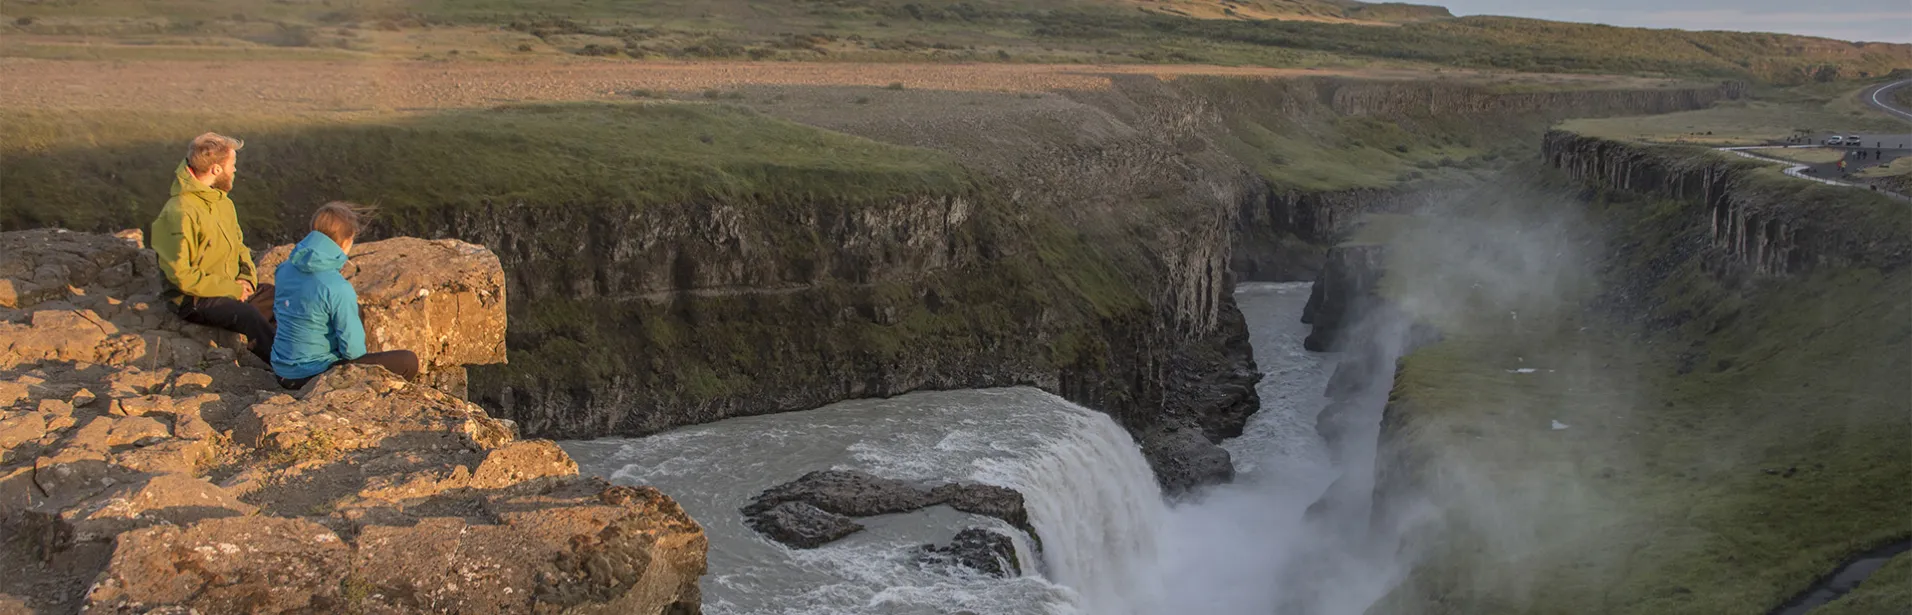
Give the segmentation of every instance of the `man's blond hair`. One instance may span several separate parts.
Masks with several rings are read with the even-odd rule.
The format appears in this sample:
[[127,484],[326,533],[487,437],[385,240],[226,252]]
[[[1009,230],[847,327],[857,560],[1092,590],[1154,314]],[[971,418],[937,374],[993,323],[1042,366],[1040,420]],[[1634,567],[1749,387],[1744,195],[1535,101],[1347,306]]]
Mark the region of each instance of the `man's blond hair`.
[[193,138],[186,156],[186,162],[193,172],[202,174],[232,157],[245,144],[241,140],[212,132],[208,132]]
[[333,201],[320,206],[312,218],[312,229],[325,235],[341,246],[353,239],[363,228],[363,222],[372,212],[371,208],[353,203],[342,201]]

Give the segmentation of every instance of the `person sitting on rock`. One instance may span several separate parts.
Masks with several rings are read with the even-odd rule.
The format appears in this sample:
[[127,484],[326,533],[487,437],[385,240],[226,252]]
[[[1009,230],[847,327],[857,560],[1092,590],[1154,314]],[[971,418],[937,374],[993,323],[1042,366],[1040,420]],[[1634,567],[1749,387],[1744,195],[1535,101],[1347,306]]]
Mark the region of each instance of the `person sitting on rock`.
[[274,308],[279,322],[271,363],[280,385],[287,389],[298,389],[329,368],[344,363],[379,365],[408,380],[417,379],[420,361],[410,350],[393,350],[368,354],[355,290],[341,273],[361,226],[362,208],[354,204],[335,201],[321,206],[312,218],[312,230],[296,245],[285,262],[279,265],[274,276],[278,284]]
[[152,224],[152,242],[163,277],[163,298],[173,303],[177,314],[189,322],[245,334],[252,353],[269,363],[274,337],[271,306],[274,290],[271,284],[257,285],[255,265],[238,224],[234,205],[229,195],[236,171],[236,152],[243,147],[243,141],[209,132],[192,139],[185,160],[177,167],[170,197]]

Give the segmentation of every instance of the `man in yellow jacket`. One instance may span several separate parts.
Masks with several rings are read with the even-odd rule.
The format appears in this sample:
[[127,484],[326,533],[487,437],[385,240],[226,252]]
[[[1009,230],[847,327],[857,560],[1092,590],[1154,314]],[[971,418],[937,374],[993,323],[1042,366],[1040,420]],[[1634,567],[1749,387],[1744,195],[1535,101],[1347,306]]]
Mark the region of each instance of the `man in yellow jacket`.
[[270,364],[274,330],[271,311],[273,286],[256,284],[256,268],[237,221],[233,203],[228,195],[236,172],[236,154],[244,142],[211,132],[196,137],[176,172],[170,198],[152,225],[151,242],[165,279],[165,298],[175,303],[177,313],[186,321],[245,334],[254,354]]

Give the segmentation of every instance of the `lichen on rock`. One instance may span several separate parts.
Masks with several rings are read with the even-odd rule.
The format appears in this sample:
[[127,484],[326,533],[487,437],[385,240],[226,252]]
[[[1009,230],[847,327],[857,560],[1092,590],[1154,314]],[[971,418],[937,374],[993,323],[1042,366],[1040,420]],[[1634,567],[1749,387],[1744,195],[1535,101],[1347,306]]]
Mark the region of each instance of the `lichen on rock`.
[[[515,426],[446,391],[402,380],[381,368],[351,365],[329,370],[297,394],[284,393],[235,335],[183,323],[160,301],[152,254],[119,237],[37,229],[0,235],[0,435],[0,533],[22,538],[1,544],[0,604],[53,612],[564,612],[695,613],[707,544],[700,526],[655,489],[625,487],[577,476],[577,464],[550,441],[517,439]],[[374,340],[415,347],[435,371],[462,373],[461,362],[502,362],[504,295],[497,259],[469,243],[394,240],[368,244],[358,285]]]

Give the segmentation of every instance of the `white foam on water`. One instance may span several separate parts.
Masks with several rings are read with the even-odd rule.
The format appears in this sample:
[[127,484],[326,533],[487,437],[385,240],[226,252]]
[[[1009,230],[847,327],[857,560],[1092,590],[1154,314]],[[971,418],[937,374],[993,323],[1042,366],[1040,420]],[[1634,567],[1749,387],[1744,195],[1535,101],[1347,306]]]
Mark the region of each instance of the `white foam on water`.
[[[706,608],[711,613],[766,614],[946,614],[965,610],[980,615],[1124,613],[1098,607],[1132,585],[1155,549],[1149,528],[1165,509],[1151,474],[1128,434],[1105,416],[1031,388],[918,393],[892,399],[848,402],[813,411],[729,420],[645,438],[563,443],[585,470],[619,482],[651,484],[670,494],[704,525],[711,544],[710,573],[704,580]],[[1045,548],[1039,554],[1028,540],[1001,520],[935,507],[914,513],[858,519],[870,529],[818,549],[800,550],[773,543],[745,527],[738,509],[764,488],[825,468],[857,469],[888,477],[935,482],[968,480],[1012,487],[1022,491]],[[1023,576],[1001,580],[956,567],[926,567],[914,560],[917,546],[944,542],[968,526],[993,528],[1011,534]],[[1082,584],[1088,591],[1058,583],[1063,577]]]
[[1106,416],[1057,399],[1054,408],[1070,425],[1032,454],[1015,458],[977,460],[974,477],[977,481],[1012,487],[1025,494],[1025,504],[1044,546],[1043,558],[1050,578],[1077,591],[1085,612],[1106,615],[1150,613],[1165,596],[1153,568],[1160,555],[1157,531],[1164,525],[1167,509],[1154,476],[1130,435]]
[[[705,527],[711,543],[710,574],[704,580],[705,609],[710,613],[765,615],[943,615],[965,611],[983,615],[1264,615],[1275,612],[1308,615],[1357,615],[1387,588],[1387,570],[1303,516],[1338,474],[1313,426],[1332,358],[1300,350],[1307,328],[1294,321],[1308,293],[1307,284],[1245,285],[1239,296],[1265,377],[1258,389],[1265,403],[1240,437],[1223,444],[1235,456],[1239,479],[1170,508],[1132,437],[1107,416],[1035,389],[1018,388],[910,394],[892,399],[847,402],[812,411],[734,419],[639,439],[563,443],[587,472],[656,486],[677,499]],[[963,527],[1011,528],[999,520],[936,507],[915,513],[859,519],[870,529],[815,550],[792,549],[770,542],[744,526],[738,508],[767,487],[825,468],[854,469],[918,482],[966,480],[1015,488],[1021,493],[1043,546],[1039,554],[1021,533],[1010,531],[1023,575],[1001,580],[956,567],[925,567],[913,559],[919,544],[945,542]]]

